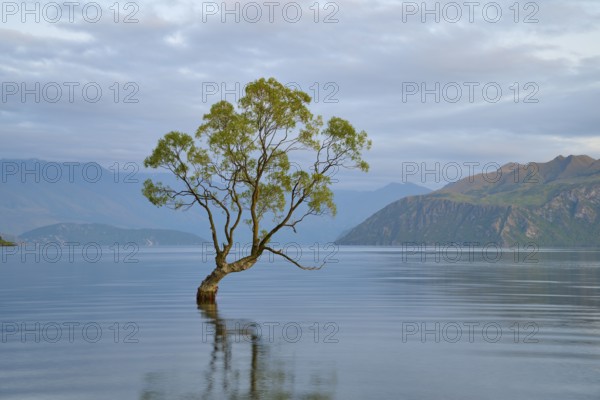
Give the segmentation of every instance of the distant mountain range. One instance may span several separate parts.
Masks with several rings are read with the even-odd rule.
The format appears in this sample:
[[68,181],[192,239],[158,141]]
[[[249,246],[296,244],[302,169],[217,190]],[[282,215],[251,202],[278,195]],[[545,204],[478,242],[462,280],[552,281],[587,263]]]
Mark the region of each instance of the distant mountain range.
[[334,190],[334,201],[337,207],[337,215],[333,217],[327,215],[307,218],[298,225],[296,234],[291,230],[281,230],[274,240],[281,243],[288,242],[295,242],[308,244],[333,242],[378,210],[391,203],[407,196],[426,194],[432,190],[410,183],[390,183],[384,187],[373,191],[339,190]]
[[141,194],[141,185],[148,174],[110,171],[91,163],[53,163],[40,160],[0,160],[0,169],[2,173],[0,177],[0,232],[19,236],[33,229],[57,223],[100,223],[126,228],[146,228],[175,229],[202,235],[197,223],[202,223],[202,216],[189,213],[175,213],[167,209],[158,209],[148,202]]
[[439,190],[426,195],[407,197],[388,205],[368,218],[337,241],[341,245],[401,245],[408,242],[425,243],[429,245],[453,242],[478,242],[482,244],[493,242],[503,246],[510,246],[516,243],[534,243],[541,247],[600,247],[600,161],[584,155],[566,157],[560,156],[546,163],[506,164],[499,171],[473,176],[450,184]]
[[62,244],[70,242],[83,244],[86,243],[95,243],[101,245],[112,245],[116,243],[123,245],[129,243],[134,243],[140,246],[175,245],[198,245],[208,241],[194,234],[172,230],[158,229],[123,229],[103,224],[80,224],[66,223],[64,224],[56,224],[32,230],[21,235],[19,239],[28,243],[57,243]]
[[[149,178],[169,184],[175,184],[175,178],[168,174],[139,172],[133,163],[124,170],[98,168],[96,163],[56,163],[32,159],[28,160],[0,160],[0,232],[5,239],[25,238],[32,230],[56,224],[103,224],[125,229],[168,229],[191,233],[203,237],[210,237],[209,224],[202,210],[195,208],[185,211],[154,207],[141,193],[143,182]],[[338,207],[338,214],[335,219],[328,216],[306,218],[297,228],[297,234],[292,231],[281,231],[276,240],[282,243],[292,241],[305,244],[331,242],[385,205],[406,196],[430,193],[429,189],[413,184],[392,183],[376,191],[335,190],[335,201]],[[240,227],[239,242],[249,239],[243,235],[244,227]],[[217,214],[216,219],[220,222],[223,217]]]

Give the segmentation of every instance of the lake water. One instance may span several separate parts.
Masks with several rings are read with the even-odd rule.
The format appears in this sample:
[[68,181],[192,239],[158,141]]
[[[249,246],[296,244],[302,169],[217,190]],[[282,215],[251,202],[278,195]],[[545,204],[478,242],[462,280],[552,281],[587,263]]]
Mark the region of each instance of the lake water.
[[406,256],[400,249],[347,247],[334,254],[304,248],[303,259],[307,264],[328,257],[330,262],[320,271],[303,271],[282,261],[265,259],[248,271],[226,277],[221,284],[217,307],[196,308],[194,291],[211,267],[197,248],[144,248],[123,263],[124,252],[118,254],[107,248],[98,262],[75,251],[72,261],[65,254],[58,260],[4,249],[0,269],[0,318],[2,323],[0,399],[462,399],[600,399],[600,252],[541,251],[528,258],[509,254],[495,263],[479,256],[454,262],[445,256],[438,260],[430,254]]

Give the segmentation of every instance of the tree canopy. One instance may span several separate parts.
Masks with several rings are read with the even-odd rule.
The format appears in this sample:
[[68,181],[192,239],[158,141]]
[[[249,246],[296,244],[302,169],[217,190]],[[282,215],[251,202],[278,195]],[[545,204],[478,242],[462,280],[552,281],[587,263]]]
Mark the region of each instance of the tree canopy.
[[[308,216],[336,212],[331,186],[332,180],[331,173],[338,168],[368,170],[369,166],[362,158],[362,152],[370,148],[371,142],[364,131],[357,131],[348,121],[334,116],[324,123],[322,116],[314,116],[308,109],[311,99],[309,95],[299,90],[286,87],[273,78],[263,78],[248,84],[236,106],[226,101],[220,101],[212,105],[194,136],[178,131],[167,132],[144,163],[146,167],[167,169],[177,177],[178,187],[173,187],[150,180],[144,182],[143,194],[155,205],[172,207],[178,209],[197,206],[204,210],[209,220],[212,241],[216,251],[217,266],[225,260],[233,246],[236,230],[245,225],[249,227],[252,240],[251,256],[257,257],[266,250],[282,257],[302,268],[306,268],[268,244],[280,229],[293,229]],[[216,213],[224,214],[224,223],[217,224]]]

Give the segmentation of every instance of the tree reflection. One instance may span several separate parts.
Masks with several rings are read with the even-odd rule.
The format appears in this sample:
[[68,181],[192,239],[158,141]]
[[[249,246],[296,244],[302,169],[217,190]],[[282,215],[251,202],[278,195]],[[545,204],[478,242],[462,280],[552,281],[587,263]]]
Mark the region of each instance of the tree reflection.
[[[186,399],[305,399],[323,400],[332,398],[335,384],[335,373],[331,371],[295,371],[293,360],[276,357],[271,349],[275,345],[251,328],[257,325],[251,321],[239,319],[224,319],[219,314],[217,304],[201,304],[199,308],[203,321],[202,342],[209,347],[208,364],[203,370],[200,377],[196,375],[182,381],[181,376],[171,375],[165,372],[146,374],[144,388],[140,396],[141,400]],[[298,372],[309,375],[308,383],[301,388],[297,383],[303,379],[298,376]]]

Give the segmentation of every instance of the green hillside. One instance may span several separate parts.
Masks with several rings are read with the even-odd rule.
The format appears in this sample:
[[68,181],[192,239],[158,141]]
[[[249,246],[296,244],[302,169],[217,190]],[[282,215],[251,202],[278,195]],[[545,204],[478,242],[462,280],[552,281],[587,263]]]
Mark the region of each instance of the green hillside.
[[370,217],[339,240],[339,244],[384,245],[400,245],[407,242],[423,242],[428,244],[458,242],[497,243],[504,246],[510,246],[515,243],[534,243],[542,247],[600,247],[600,161],[587,156],[560,156],[547,163],[532,163],[525,165],[507,164],[496,173],[482,174],[458,181],[428,195],[405,198],[389,205]]
[[4,240],[0,235],[0,246],[14,246],[17,244]]

